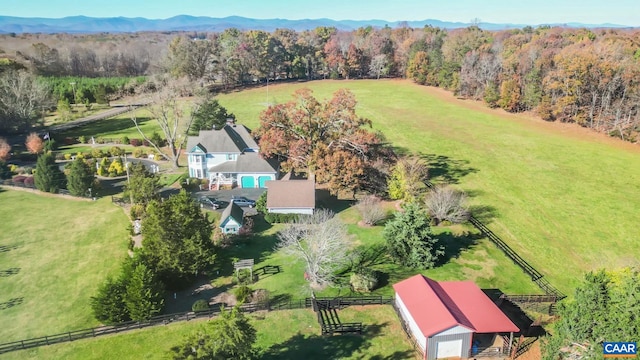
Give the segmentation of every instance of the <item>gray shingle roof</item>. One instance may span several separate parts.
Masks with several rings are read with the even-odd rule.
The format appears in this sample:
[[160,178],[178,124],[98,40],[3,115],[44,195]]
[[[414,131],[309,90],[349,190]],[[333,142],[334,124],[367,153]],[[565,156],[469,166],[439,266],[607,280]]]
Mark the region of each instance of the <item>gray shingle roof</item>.
[[209,168],[208,171],[211,173],[219,172],[220,173],[277,173],[276,167],[270,162],[264,159],[256,152],[248,152],[238,155],[237,161],[227,161],[221,164]]
[[241,153],[245,151],[258,151],[258,145],[251,136],[249,130],[243,125],[225,125],[221,130],[201,130],[198,136],[190,136],[187,141],[187,152],[190,152],[195,146],[199,144],[204,148],[207,153]]
[[231,201],[227,207],[226,207],[221,216],[220,225],[222,225],[227,219],[227,218],[231,216],[234,220],[240,224],[241,224],[243,223],[243,219],[244,213],[243,209],[232,201]]

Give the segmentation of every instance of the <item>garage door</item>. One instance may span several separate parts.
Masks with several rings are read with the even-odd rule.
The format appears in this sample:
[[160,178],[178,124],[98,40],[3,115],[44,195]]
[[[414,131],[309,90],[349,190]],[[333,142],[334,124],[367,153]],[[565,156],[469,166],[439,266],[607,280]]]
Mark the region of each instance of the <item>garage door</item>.
[[451,357],[462,357],[462,339],[457,340],[449,341],[441,341],[437,343],[437,358],[439,359]]
[[258,179],[259,184],[259,188],[265,188],[265,185],[266,181],[272,180],[270,176],[260,176]]
[[254,188],[255,186],[255,181],[253,177],[251,176],[246,176],[241,178],[241,184],[242,188]]

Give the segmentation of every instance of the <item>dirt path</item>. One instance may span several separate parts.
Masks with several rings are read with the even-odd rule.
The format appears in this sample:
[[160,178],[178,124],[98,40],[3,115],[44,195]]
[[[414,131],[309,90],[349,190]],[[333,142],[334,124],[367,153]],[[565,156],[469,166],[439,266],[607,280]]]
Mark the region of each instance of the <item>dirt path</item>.
[[[508,120],[517,122],[534,129],[552,134],[561,134],[574,139],[597,142],[636,153],[640,153],[640,146],[632,143],[615,138],[575,124],[555,122],[548,122],[543,120],[533,113],[529,112],[516,114],[507,112],[502,109],[494,109],[488,108],[484,102],[474,100],[458,98],[450,91],[440,88],[414,84],[415,87],[421,91],[440,100],[470,109],[476,111],[488,114]],[[390,80],[393,82],[405,82],[409,80]]]

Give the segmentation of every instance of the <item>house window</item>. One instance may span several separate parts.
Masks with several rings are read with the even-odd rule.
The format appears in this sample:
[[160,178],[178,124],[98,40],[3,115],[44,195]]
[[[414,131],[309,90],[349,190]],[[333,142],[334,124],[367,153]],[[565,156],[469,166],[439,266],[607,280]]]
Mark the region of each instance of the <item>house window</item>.
[[227,160],[231,161],[232,160],[236,160],[236,156],[238,155],[234,154],[227,154]]
[[237,231],[235,227],[228,227],[230,228],[226,228],[226,232],[229,233],[235,233]]
[[203,178],[203,173],[202,169],[195,169],[195,177],[198,178]]

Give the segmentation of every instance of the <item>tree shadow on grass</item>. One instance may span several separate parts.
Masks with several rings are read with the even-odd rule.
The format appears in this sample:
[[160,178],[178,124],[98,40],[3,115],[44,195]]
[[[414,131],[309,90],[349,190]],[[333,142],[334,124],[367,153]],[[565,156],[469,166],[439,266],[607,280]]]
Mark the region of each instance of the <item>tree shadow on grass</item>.
[[15,268],[11,268],[4,270],[0,270],[0,277],[7,277],[18,274],[20,272],[21,268],[19,268],[13,267]]
[[13,244],[11,245],[0,245],[0,253],[6,252],[17,249],[25,245],[21,244]]
[[[297,334],[282,343],[274,345],[267,349],[262,355],[260,359],[264,360],[287,359],[332,359],[352,357],[357,352],[368,348],[371,341],[375,341],[375,337],[380,336],[382,329],[389,324],[387,323],[381,324],[364,324],[363,334],[359,335],[355,334],[348,334],[329,336],[308,335]],[[395,359],[392,357],[377,357],[377,359]]]
[[328,209],[332,211],[337,214],[351,207],[356,201],[351,200],[347,200],[341,199],[335,196],[330,194],[328,190],[322,189],[317,189],[316,192],[316,199],[317,207],[320,208]]
[[5,302],[0,303],[0,310],[3,310],[11,308],[19,305],[23,303],[24,299],[23,297],[19,297],[17,298],[13,298]]
[[495,207],[487,205],[474,205],[469,207],[469,211],[471,215],[472,215],[478,220],[486,225],[491,223],[499,214],[498,210]]
[[444,155],[428,154],[421,154],[420,157],[427,163],[429,170],[429,177],[436,181],[451,184],[457,184],[462,177],[478,171],[477,169],[469,166],[470,162],[467,160],[456,160]]
[[254,235],[244,236],[236,238],[231,245],[220,250],[218,266],[215,270],[218,270],[222,276],[228,276],[233,274],[233,264],[234,258],[241,259],[253,259],[255,264],[259,264],[275,251],[275,246],[278,240],[276,234],[266,235]]
[[476,244],[478,240],[479,240],[485,237],[481,234],[475,233],[466,233],[463,235],[456,235],[449,232],[444,232],[436,236],[441,244],[444,246],[444,254],[437,262],[436,266],[440,266],[445,264],[451,260],[459,257],[462,252],[467,249]]
[[[109,137],[109,133],[113,133],[132,128],[136,128],[133,122],[130,118],[109,118],[107,119],[99,120],[86,125],[76,127],[56,133],[55,137],[68,137],[91,136],[105,136]],[[137,122],[141,125],[152,120],[150,117],[137,117]]]

